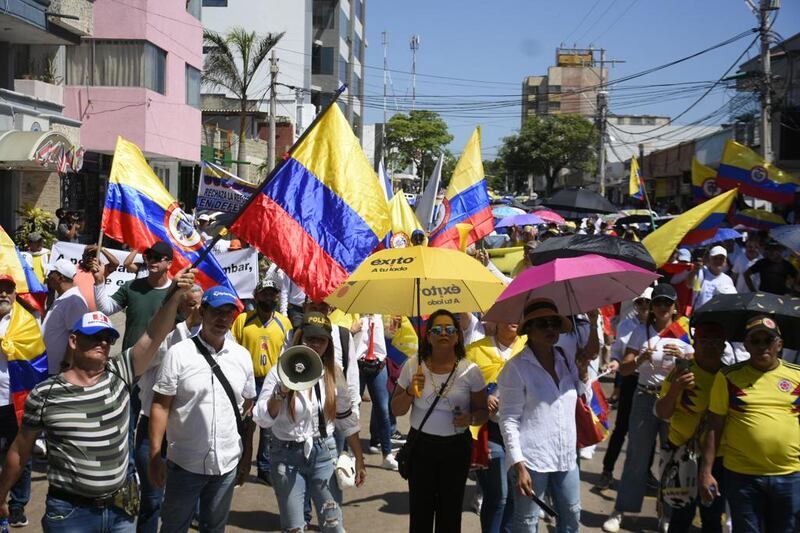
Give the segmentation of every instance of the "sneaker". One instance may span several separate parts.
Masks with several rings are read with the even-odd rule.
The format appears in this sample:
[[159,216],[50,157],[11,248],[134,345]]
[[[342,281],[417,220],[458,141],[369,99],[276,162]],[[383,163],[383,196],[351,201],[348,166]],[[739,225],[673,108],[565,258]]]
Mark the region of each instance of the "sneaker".
[[406,443],[406,438],[403,434],[396,430],[391,436],[391,442],[394,444],[399,444],[401,445]]
[[613,476],[612,472],[603,471],[600,478],[595,486],[599,490],[603,490],[611,488],[613,484]]
[[617,533],[620,529],[623,518],[623,513],[615,511],[610,516],[602,525],[602,530],[609,533]]
[[382,468],[395,471],[399,470],[398,464],[394,457],[394,455],[390,453],[383,458]]
[[370,444],[368,449],[368,453],[372,454],[376,454],[381,453],[381,449],[379,445],[376,445]]
[[270,472],[268,471],[263,470],[259,470],[257,474],[257,479],[262,483],[268,486],[272,486],[271,480],[270,477]]
[[11,527],[19,527],[28,526],[29,522],[22,508],[14,508],[10,510],[8,522]]
[[483,501],[483,494],[477,490],[472,500],[470,508],[475,514],[480,515]]
[[580,449],[579,452],[580,458],[587,461],[592,459],[594,454],[594,448],[595,447],[591,446],[589,447],[585,447]]

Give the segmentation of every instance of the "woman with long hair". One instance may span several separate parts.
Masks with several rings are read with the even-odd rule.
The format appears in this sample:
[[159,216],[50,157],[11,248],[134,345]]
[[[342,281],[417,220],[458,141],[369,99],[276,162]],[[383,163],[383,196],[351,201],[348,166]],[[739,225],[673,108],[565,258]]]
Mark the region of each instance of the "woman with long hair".
[[305,530],[304,505],[306,493],[310,496],[317,510],[320,530],[327,533],[344,532],[341,504],[342,499],[335,473],[335,467],[338,456],[334,435],[334,428],[344,436],[356,460],[356,485],[360,486],[364,481],[366,474],[359,437],[358,414],[350,409],[353,401],[342,372],[335,364],[331,333],[332,327],[328,317],[320,313],[312,312],[306,314],[292,344],[307,346],[320,355],[323,365],[322,379],[307,391],[291,391],[280,381],[277,371],[278,365],[273,366],[267,375],[253,413],[253,419],[259,426],[271,429],[270,455],[272,466],[270,473],[279,508],[282,531]]
[[[695,352],[692,346],[681,339],[681,327],[678,320],[676,291],[671,284],[663,283],[656,286],[652,291],[649,314],[646,323],[636,327],[631,335],[619,368],[624,377],[638,371],[639,375],[630,413],[627,452],[614,510],[603,525],[603,530],[612,533],[619,531],[625,513],[639,513],[641,509],[650,472],[651,452],[658,435],[662,448],[668,448],[667,433],[669,423],[655,416],[654,407],[664,379],[675,366],[675,361]],[[666,530],[666,524],[663,520],[659,528]]]
[[550,495],[558,515],[556,531],[560,533],[579,531],[580,507],[580,483],[577,459],[577,432],[575,418],[577,396],[587,393],[588,365],[591,358],[585,350],[573,349],[566,350],[557,345],[560,336],[572,331],[572,322],[560,313],[552,300],[539,298],[527,304],[518,332],[527,335],[526,347],[506,363],[497,379],[499,398],[499,420],[505,448],[506,465],[513,490],[513,513],[511,532],[537,532],[540,509],[531,496],[545,497],[545,493]]
[[[470,425],[482,425],[488,418],[485,381],[478,367],[465,359],[463,336],[456,315],[446,310],[440,309],[431,314],[426,323],[426,334],[420,346],[419,358],[410,358],[404,365],[392,398],[391,408],[396,416],[402,416],[410,410],[411,430],[407,438],[410,448],[410,472],[408,477],[410,509],[410,532],[415,533],[429,532],[456,533],[461,530],[461,513],[466,481],[470,465],[471,443]],[[423,426],[422,420],[431,412]]]

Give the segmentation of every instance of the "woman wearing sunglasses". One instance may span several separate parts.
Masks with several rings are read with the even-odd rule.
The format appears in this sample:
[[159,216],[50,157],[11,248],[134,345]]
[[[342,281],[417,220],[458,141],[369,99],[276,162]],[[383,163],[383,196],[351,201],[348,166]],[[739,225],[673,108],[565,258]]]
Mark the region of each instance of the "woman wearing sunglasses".
[[556,346],[561,334],[571,332],[572,323],[559,313],[554,301],[547,299],[537,299],[528,303],[518,333],[527,335],[527,345],[521,352],[506,363],[498,378],[500,427],[505,445],[506,461],[513,490],[513,506],[512,531],[517,533],[538,531],[539,507],[532,499],[533,494],[542,499],[549,492],[559,517],[556,530],[561,533],[579,531],[580,505],[580,482],[577,462],[575,412],[578,394],[587,394],[588,359]]
[[[471,435],[467,428],[471,425],[482,425],[488,419],[485,381],[478,367],[465,359],[463,336],[455,315],[445,310],[436,310],[428,319],[426,325],[427,333],[420,347],[419,358],[410,358],[403,368],[393,395],[391,407],[397,417],[410,411],[411,430],[407,441],[412,444],[410,456],[409,492],[411,532],[432,532],[445,533],[455,533],[461,531],[461,512],[471,453]],[[422,426],[423,419],[430,410],[430,414]],[[437,395],[438,400],[431,410]]]
[[[650,476],[650,457],[657,435],[663,449],[668,449],[669,445],[667,440],[668,422],[660,419],[654,414],[654,407],[663,381],[675,366],[675,361],[694,353],[692,346],[680,339],[683,329],[677,322],[677,293],[670,283],[661,283],[652,290],[649,314],[646,323],[638,326],[631,335],[619,368],[624,377],[638,371],[639,375],[630,413],[627,452],[614,510],[603,526],[603,530],[612,533],[620,530],[624,513],[639,513],[641,509]],[[667,523],[662,519],[660,529],[667,530]]]

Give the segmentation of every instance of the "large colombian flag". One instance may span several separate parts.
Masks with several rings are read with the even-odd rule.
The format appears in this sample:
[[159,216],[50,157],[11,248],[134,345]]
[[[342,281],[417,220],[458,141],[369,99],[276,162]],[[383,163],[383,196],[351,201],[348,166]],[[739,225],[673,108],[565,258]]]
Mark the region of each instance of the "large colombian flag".
[[778,204],[791,204],[794,200],[795,193],[800,180],[770,164],[749,148],[729,139],[725,145],[721,161],[717,173],[716,184],[724,190],[738,187],[741,193]]
[[660,227],[643,239],[643,243],[654,259],[658,268],[668,262],[675,249],[682,244],[686,245],[697,244],[713,236],[726,217],[733,201],[738,191],[734,189],[711,199],[689,210]]
[[481,150],[480,128],[477,127],[468,142],[456,166],[434,226],[429,238],[429,246],[445,247],[458,249],[461,241],[457,224],[462,223],[472,225],[472,229],[467,237],[466,245],[473,243],[492,232],[495,227],[482,163]]
[[278,265],[312,300],[321,301],[345,281],[348,277],[378,245],[392,226],[385,194],[374,171],[338,105],[331,105],[308,134],[294,149],[275,174],[231,227],[232,231],[258,249]]
[[23,307],[19,303],[14,302],[10,323],[5,335],[0,341],[0,346],[8,361],[8,369],[10,393],[10,399],[14,407],[18,423],[21,424],[25,401],[31,389],[47,377],[48,365],[45,347],[40,327],[36,319]]
[[[120,137],[116,145],[102,219],[102,229],[106,235],[139,251],[143,251],[159,240],[164,241],[171,245],[175,251],[171,270],[172,274],[193,264],[203,250],[204,242],[191,221],[155,174],[136,145]],[[235,291],[227,276],[211,253],[198,266],[197,283],[206,288],[217,285],[223,285]]]

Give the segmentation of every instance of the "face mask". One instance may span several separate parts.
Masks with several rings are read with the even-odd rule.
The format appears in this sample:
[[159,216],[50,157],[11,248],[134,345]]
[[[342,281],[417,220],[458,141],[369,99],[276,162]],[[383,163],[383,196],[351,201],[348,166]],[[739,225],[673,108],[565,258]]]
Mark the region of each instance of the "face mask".
[[258,301],[257,304],[259,309],[265,312],[272,312],[277,309],[278,303],[272,299],[268,301]]

